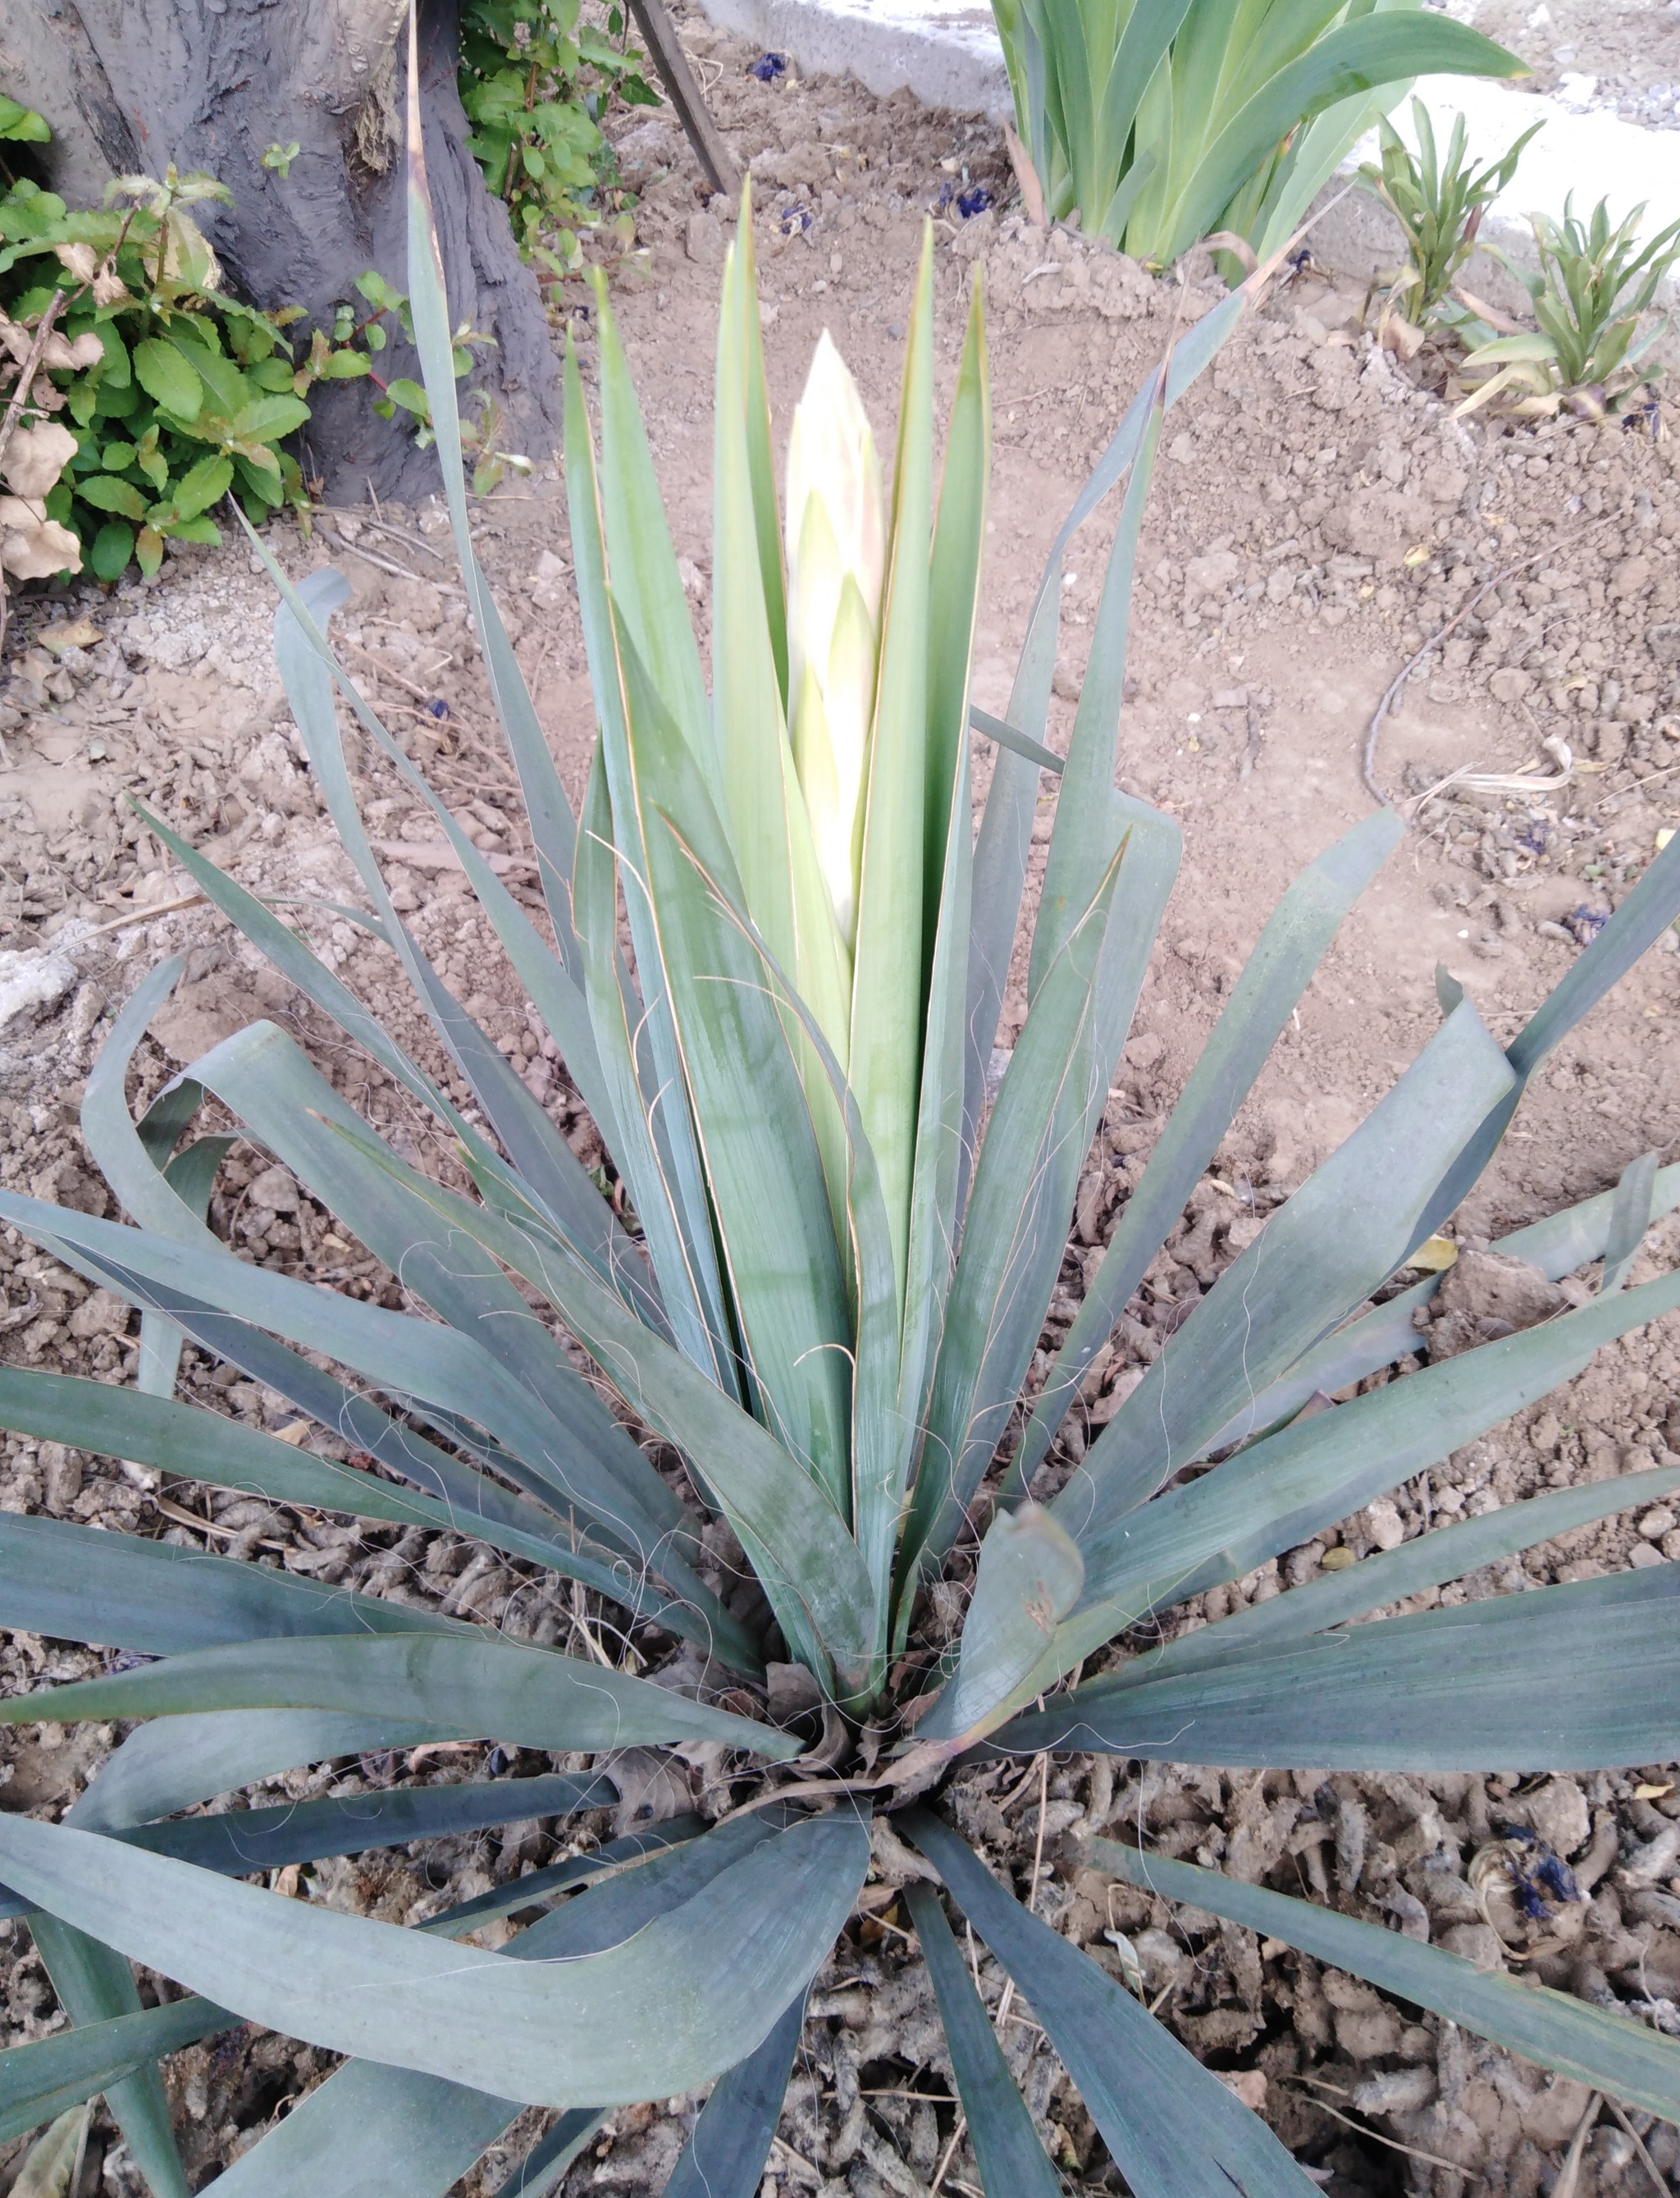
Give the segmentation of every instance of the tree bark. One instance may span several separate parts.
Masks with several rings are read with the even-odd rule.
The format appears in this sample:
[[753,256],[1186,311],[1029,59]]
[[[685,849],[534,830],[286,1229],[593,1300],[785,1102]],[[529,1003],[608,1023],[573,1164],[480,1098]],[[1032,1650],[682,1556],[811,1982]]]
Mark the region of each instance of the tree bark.
[[[353,278],[371,267],[405,289],[405,209],[402,131],[406,0],[11,0],[0,52],[0,87],[45,114],[55,133],[47,157],[51,183],[74,203],[98,203],[111,173],[206,171],[231,189],[234,205],[195,207],[233,289],[264,308],[295,304],[323,325],[341,301],[359,305]],[[539,457],[555,447],[560,416],[556,359],[536,281],[519,258],[503,207],[484,189],[457,94],[458,0],[420,0],[421,98],[433,200],[453,317],[493,338],[464,386],[494,399],[497,446]],[[330,501],[360,501],[370,484],[381,497],[414,502],[438,486],[436,453],[416,451],[411,434],[372,414],[369,383],[317,385],[305,438],[305,466]],[[377,366],[382,378],[418,374],[417,363],[396,329]],[[297,141],[300,148],[284,178],[262,164],[265,148]]]

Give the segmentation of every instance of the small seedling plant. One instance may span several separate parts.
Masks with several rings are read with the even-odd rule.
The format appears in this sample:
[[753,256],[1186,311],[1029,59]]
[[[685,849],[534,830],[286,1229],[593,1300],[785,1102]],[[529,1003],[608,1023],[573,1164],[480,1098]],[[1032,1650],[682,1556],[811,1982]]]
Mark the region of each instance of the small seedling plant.
[[1414,153],[1386,116],[1380,124],[1380,162],[1361,166],[1360,177],[1397,218],[1405,236],[1408,257],[1403,265],[1376,279],[1385,294],[1381,324],[1381,339],[1407,357],[1413,353],[1433,328],[1453,329],[1485,311],[1479,300],[1462,295],[1457,279],[1474,250],[1484,216],[1513,180],[1523,150],[1543,124],[1536,123],[1519,135],[1503,154],[1476,167],[1468,160],[1466,118],[1456,115],[1444,159],[1440,156],[1428,108],[1414,97],[1410,113],[1418,149]]
[[1491,336],[1468,353],[1462,371],[1477,385],[1458,409],[1462,414],[1493,404],[1520,419],[1553,416],[1564,410],[1591,420],[1636,410],[1662,370],[1649,356],[1669,324],[1665,314],[1647,321],[1662,283],[1680,260],[1680,221],[1672,222],[1642,245],[1642,203],[1616,224],[1602,199],[1585,222],[1574,213],[1572,193],[1561,222],[1538,212],[1530,216],[1540,265],[1538,271],[1526,270],[1499,254],[1509,270],[1528,290],[1538,329]]
[[[936,477],[930,233],[910,313],[896,447],[885,464],[843,359],[822,345],[791,427],[783,499],[773,468],[748,208],[724,271],[718,344],[711,685],[696,642],[625,356],[602,289],[593,414],[569,352],[565,424],[571,550],[599,729],[583,803],[574,812],[475,557],[453,402],[450,324],[412,108],[409,282],[465,590],[494,701],[522,781],[544,907],[524,906],[412,767],[333,653],[345,582],[329,569],[294,588],[277,567],[276,653],[288,702],[365,899],[471,1097],[458,1107],[284,922],[159,821],[148,819],[207,898],[437,1121],[459,1165],[451,1182],[426,1172],[358,1114],[275,1024],[259,1020],[213,1047],[136,1119],[125,1095],[148,1023],[182,974],[167,962],[124,1006],[86,1085],[85,1137],[130,1221],[0,1194],[0,1220],[141,1311],[133,1387],[28,1369],[0,1371],[0,1422],[36,1436],[253,1495],[404,1528],[470,1532],[584,1614],[596,1656],[510,1638],[494,1628],[262,1565],[0,1512],[0,1619],[59,1640],[121,1645],[125,1669],[25,1694],[3,1714],[17,1724],[101,1719],[129,1730],[61,1823],[0,1813],[5,1912],[27,1919],[72,2026],[0,2056],[0,2136],[59,2115],[102,2087],[154,2191],[184,2195],[156,2058],[243,2017],[346,2057],[220,2178],[229,2198],[441,2198],[533,2104],[556,2116],[512,2187],[549,2189],[614,2106],[709,2088],[666,2198],[753,2198],[760,2184],[813,1985],[875,1866],[925,1957],[945,2032],[976,2175],[989,2198],[1053,2198],[1061,2180],[1011,2079],[957,1928],[1009,1972],[1136,2198],[1301,2198],[1317,2186],[1124,1984],[1030,1910],[955,1827],[946,1789],[974,1750],[1412,1773],[1647,1765],[1680,1749],[1680,1566],[1664,1564],[1383,1617],[1396,1603],[1680,1486],[1680,1469],[1550,1492],[1435,1530],[1195,1629],[1165,1631],[1185,1599],[1242,1577],[1345,1519],[1578,1372],[1600,1346],[1680,1306],[1680,1276],[1628,1273],[1652,1218],[1680,1203],[1680,1171],[1636,1161],[1614,1190],[1505,1240],[1541,1277],[1591,1274],[1559,1316],[1392,1378],[1438,1285],[1438,1246],[1426,1252],[1497,1151],[1529,1078],[1680,910],[1680,844],[1647,868],[1556,991],[1503,1046],[1445,980],[1440,1026],[1359,1129],[1272,1214],[1190,1311],[1090,1445],[1039,1468],[1349,908],[1401,836],[1381,811],[1331,846],[1283,895],[1127,1200],[1059,1354],[1029,1381],[1095,1137],[1180,856],[1163,813],[1114,788],[1128,613],[1139,526],[1164,415],[1215,355],[1262,284],[1224,299],[1188,334],[1131,407],[1053,545],[1005,718],[975,712],[968,692],[980,578],[989,439],[986,345],[975,297]],[[1535,1986],[1311,1902],[1119,1841],[1092,1841],[1090,1865],[1263,1933],[1658,2115],[1680,2113],[1680,2044],[1625,2010]],[[334,695],[433,811],[612,1158],[609,1197],[393,908],[356,803]],[[415,1928],[341,1911],[259,1883],[260,1875],[381,1842],[425,1840],[599,1807],[653,1760],[707,1812],[680,1813],[430,1917]],[[195,1124],[212,1097],[402,1282],[390,1304],[237,1259],[205,1224],[230,1131]],[[190,1812],[300,1764],[493,1736],[508,1747],[572,1753],[567,1771]],[[1046,747],[1063,558],[1075,530],[1115,490],[1123,494],[1075,724],[1064,755]],[[189,1341],[241,1369],[334,1439],[282,1440],[175,1395],[179,1352]],[[999,1084],[989,1083],[1043,775],[1058,788],[1043,887],[1028,942],[1028,1005]],[[996,744],[978,835],[971,830],[970,740]],[[131,1962],[185,1988],[141,2006]],[[495,1951],[471,1943],[484,1925],[526,1919]]]

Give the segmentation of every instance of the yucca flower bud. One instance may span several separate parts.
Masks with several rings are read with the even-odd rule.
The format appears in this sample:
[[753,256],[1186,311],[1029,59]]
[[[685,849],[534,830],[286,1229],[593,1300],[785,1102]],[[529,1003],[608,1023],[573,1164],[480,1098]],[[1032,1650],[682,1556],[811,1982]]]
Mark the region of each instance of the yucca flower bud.
[[881,604],[886,560],[886,520],[881,469],[870,427],[855,384],[828,334],[824,330],[793,417],[787,467],[786,538],[789,589],[788,617],[790,728],[795,765],[811,821],[817,856],[840,931],[850,945],[856,930],[862,793],[874,705]]

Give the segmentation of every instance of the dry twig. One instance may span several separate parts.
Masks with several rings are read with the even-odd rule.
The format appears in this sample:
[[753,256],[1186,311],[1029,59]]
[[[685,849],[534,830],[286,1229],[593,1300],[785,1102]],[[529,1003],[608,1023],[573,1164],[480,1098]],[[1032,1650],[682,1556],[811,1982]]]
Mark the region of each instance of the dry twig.
[[1552,2198],[1576,2198],[1581,2162],[1587,2142],[1603,2102],[1600,2093],[1594,2091],[1590,2096],[1554,2185]]
[[1427,656],[1450,637],[1457,627],[1493,590],[1525,570],[1578,541],[1618,515],[1607,513],[1503,567],[1474,590],[1448,621],[1422,644],[1392,680],[1379,702],[1368,727],[1362,754],[1362,774],[1366,788],[1378,803],[1386,805],[1388,800],[1375,776],[1375,759],[1381,727],[1410,679]]

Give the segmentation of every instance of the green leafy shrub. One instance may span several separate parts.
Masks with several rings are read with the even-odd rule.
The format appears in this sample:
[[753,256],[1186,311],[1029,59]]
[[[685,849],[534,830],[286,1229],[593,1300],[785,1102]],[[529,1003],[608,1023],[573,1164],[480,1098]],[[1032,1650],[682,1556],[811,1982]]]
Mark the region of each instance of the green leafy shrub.
[[[108,210],[79,212],[26,178],[15,179],[0,204],[0,336],[16,369],[34,327],[50,306],[61,341],[34,379],[26,419],[66,422],[75,439],[42,504],[45,516],[78,540],[85,568],[108,583],[135,561],[146,574],[157,571],[168,539],[220,543],[212,509],[230,490],[253,521],[288,503],[303,509],[309,500],[297,460],[281,445],[310,419],[306,393],[318,382],[369,378],[381,416],[411,419],[422,447],[432,439],[425,391],[410,377],[381,378],[376,365],[388,342],[387,322],[412,337],[408,298],[372,270],[357,280],[365,313],[347,304],[301,348],[292,335],[301,310],[258,311],[224,291],[216,259],[189,209],[229,193],[208,176],[177,177],[172,168],[161,183],[141,176],[117,179]],[[488,398],[473,443],[480,453],[475,486],[487,487],[514,459],[493,450],[493,405]],[[463,324],[456,334],[454,371],[465,375],[480,338]]]
[[[1304,2198],[1316,2186],[1258,2120],[1105,1969],[1041,1922],[949,1821],[945,1783],[975,1747],[1389,1773],[1647,1765],[1680,1747],[1680,1565],[1647,1567],[1385,1619],[1380,1611],[1680,1484],[1680,1469],[1552,1492],[1404,1542],[1162,1643],[1160,1620],[1373,1503],[1578,1371],[1598,1346],[1680,1306],[1680,1275],[1628,1285],[1647,1226],[1680,1202],[1680,1170],[1636,1161],[1614,1192],[1537,1224],[1497,1247],[1547,1303],[1548,1282],[1598,1265],[1542,1323],[1369,1386],[1421,1349],[1417,1315],[1442,1285],[1426,1247],[1476,1183],[1545,1056],[1680,912],[1680,840],[1648,866],[1561,986],[1503,1048],[1450,980],[1442,1025],[1364,1122],[1200,1298],[1041,1505],[1021,1499],[1344,916],[1402,836],[1380,811],[1328,849],[1282,897],[1124,1209],[1060,1355],[1022,1397],[1061,1266],[1078,1178],[1117,1065],[1180,855],[1177,828],[1114,785],[1130,584],[1164,414],[1219,349],[1251,301],[1239,292],[1186,333],[1130,411],[1052,548],[1005,719],[979,718],[968,689],[988,467],[987,366],[977,308],[959,363],[936,493],[931,235],[912,305],[889,514],[872,436],[839,359],[825,354],[801,404],[777,510],[749,230],[725,267],[718,359],[712,695],[708,698],[651,456],[603,296],[597,447],[575,356],[567,359],[567,480],[578,590],[600,734],[574,815],[474,550],[459,461],[449,320],[418,169],[411,171],[410,282],[452,524],[486,674],[523,788],[551,936],[511,896],[334,658],[327,626],[348,588],[329,570],[282,594],[276,653],[320,788],[369,901],[369,922],[426,1003],[474,1110],[461,1109],[270,910],[154,822],[207,898],[437,1120],[473,1189],[431,1179],[340,1098],[276,1026],[258,1022],[194,1062],[136,1124],[124,1096],[135,1047],[182,974],[168,963],[141,983],[87,1083],[83,1121],[96,1162],[135,1226],[1,1193],[0,1218],[142,1312],[139,1387],[0,1370],[0,1422],[42,1438],[240,1491],[404,1527],[471,1529],[491,1547],[603,1608],[642,1664],[693,1652],[659,1684],[383,1598],[50,1519],[0,1513],[0,1619],[158,1660],[23,1695],[14,1722],[136,1722],[62,1825],[0,1813],[0,1864],[75,2026],[0,2056],[0,2136],[106,2089],[155,2191],[183,2193],[154,2058],[243,2016],[351,2057],[226,2172],[227,2198],[441,2198],[531,2102],[560,2115],[512,2187],[549,2189],[613,2107],[717,2081],[667,2197],[753,2198],[794,2057],[809,1984],[848,1922],[872,1859],[906,1894],[988,2198],[1053,2198],[1057,2183],[958,1947],[945,1901],[987,1943],[1066,2064],[1134,2198]],[[1112,1873],[1225,1915],[1654,2114],[1680,2113],[1680,2043],[1635,2020],[1216,1870],[1096,1843],[1089,1858]],[[620,1201],[605,1195],[504,1055],[451,995],[395,910],[356,806],[334,686],[447,835],[612,1156]],[[630,1774],[608,1751],[660,1748],[672,1776],[708,1765],[718,1823],[687,1815],[629,1834],[404,1929],[238,1882],[256,1869],[600,1806]],[[402,1281],[407,1310],[235,1258],[203,1218],[226,1132],[180,1144],[211,1094]],[[493,1733],[511,1746],[605,1757],[597,1769],[193,1816],[183,1812],[309,1760]],[[1043,745],[1055,662],[1062,559],[1076,526],[1126,483],[1067,754]],[[245,1369],[350,1451],[348,1462],[173,1399],[183,1339]],[[1040,772],[1060,778],[1043,888],[1030,939],[1028,1009],[994,1099],[988,1073],[1022,902]],[[977,839],[970,832],[970,720],[1000,746]],[[484,1923],[554,1903],[498,1953],[458,1943]],[[140,1960],[196,1995],[142,2009],[127,1964]],[[724,1602],[712,1558],[735,1545],[761,1594]],[[1020,1402],[1026,1424],[1012,1468],[991,1478]]]
[[573,272],[582,264],[578,228],[596,222],[616,176],[611,149],[599,125],[614,101],[629,105],[658,104],[658,95],[643,74],[642,56],[628,44],[625,11],[614,0],[602,26],[584,19],[581,0],[465,0],[461,20],[461,97],[474,131],[469,142],[491,189],[506,201],[516,236],[526,255],[560,275]]
[[192,206],[228,194],[211,178],[171,172],[162,182],[125,177],[113,185],[111,207],[79,212],[25,177],[14,181],[0,205],[0,330],[13,351],[50,305],[68,345],[96,345],[98,358],[37,381],[31,405],[61,420],[75,437],[76,451],[45,499],[47,513],[81,540],[87,570],[109,582],[134,560],[144,573],[157,571],[166,540],[220,541],[210,509],[231,489],[253,519],[303,496],[297,462],[278,446],[310,417],[301,393],[317,377],[364,373],[367,363],[331,352],[299,369],[282,329],[290,314],[264,314],[224,293],[215,257],[189,212]]
[[1100,235],[1148,265],[1166,265],[1199,240],[1221,231],[1235,235],[1264,259],[1288,238],[1318,189],[1413,76],[1430,73],[1506,77],[1526,73],[1522,62],[1485,37],[1408,0],[1325,4],[1325,0],[992,0],[1014,96],[1017,131],[1054,219],[1077,214],[1086,234]]
[[1540,262],[1538,272],[1521,269],[1502,253],[1500,260],[1529,293],[1539,329],[1487,336],[1463,360],[1464,374],[1482,378],[1459,410],[1467,412],[1498,399],[1516,417],[1548,416],[1565,409],[1591,419],[1628,410],[1662,371],[1648,356],[1669,325],[1662,315],[1641,329],[1663,281],[1680,260],[1680,220],[1668,225],[1642,247],[1639,236],[1643,204],[1613,227],[1606,201],[1601,200],[1584,224],[1573,212],[1572,193],[1561,223],[1538,212],[1530,216]]
[[1419,148],[1415,156],[1386,116],[1380,124],[1380,163],[1362,165],[1360,177],[1392,212],[1405,233],[1409,254],[1404,265],[1378,279],[1386,292],[1384,321],[1398,325],[1402,347],[1411,350],[1433,325],[1456,326],[1474,315],[1476,307],[1455,295],[1457,277],[1474,250],[1485,212],[1510,183],[1526,146],[1543,125],[1538,122],[1519,135],[1500,158],[1474,168],[1468,160],[1468,132],[1463,114],[1456,116],[1445,160],[1439,157],[1428,109],[1421,99],[1413,99],[1411,112]]

